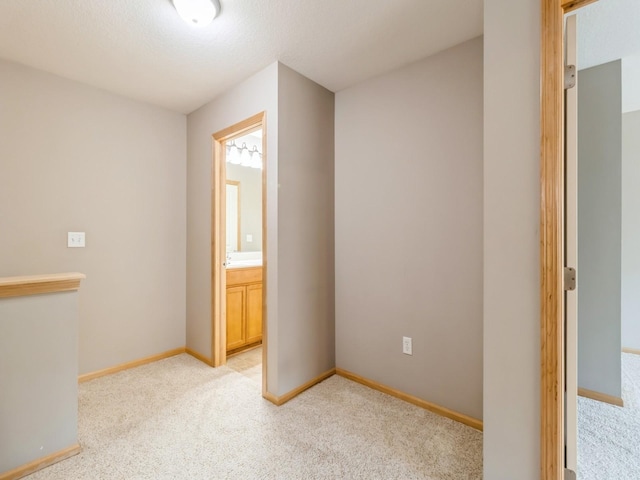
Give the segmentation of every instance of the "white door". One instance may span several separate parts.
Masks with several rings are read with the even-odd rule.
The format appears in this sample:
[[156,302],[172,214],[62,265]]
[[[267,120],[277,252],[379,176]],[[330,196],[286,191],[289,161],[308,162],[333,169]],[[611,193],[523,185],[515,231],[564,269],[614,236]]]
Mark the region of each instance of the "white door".
[[[575,75],[575,86],[565,89],[565,117],[566,121],[565,142],[565,180],[566,184],[565,211],[565,265],[578,270],[577,208],[578,192],[578,144],[577,140],[578,126],[578,82],[576,68]],[[577,473],[577,338],[578,292],[577,288],[566,292],[565,299],[565,406],[565,468]],[[566,19],[565,34],[565,65],[577,66],[577,33],[576,16],[572,15]]]

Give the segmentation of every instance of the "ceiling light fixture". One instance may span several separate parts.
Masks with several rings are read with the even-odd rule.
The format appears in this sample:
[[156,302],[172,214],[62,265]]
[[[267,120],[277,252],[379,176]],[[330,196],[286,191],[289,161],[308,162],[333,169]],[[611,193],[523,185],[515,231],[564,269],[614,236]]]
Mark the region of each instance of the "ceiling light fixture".
[[243,141],[242,146],[238,146],[234,139],[231,142],[226,144],[226,162],[231,164],[258,169],[262,169],[262,155],[256,144],[250,149]]
[[220,12],[220,5],[219,0],[172,0],[175,8],[182,19],[187,23],[193,27],[200,28],[209,25]]

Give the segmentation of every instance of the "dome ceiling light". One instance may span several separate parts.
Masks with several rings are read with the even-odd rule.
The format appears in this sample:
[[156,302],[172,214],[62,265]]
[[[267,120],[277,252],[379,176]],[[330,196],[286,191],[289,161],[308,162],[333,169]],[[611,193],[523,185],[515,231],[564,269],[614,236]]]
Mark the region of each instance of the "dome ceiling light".
[[221,8],[220,5],[219,0],[172,0],[175,8],[182,19],[191,26],[197,28],[201,28],[210,24],[219,13]]

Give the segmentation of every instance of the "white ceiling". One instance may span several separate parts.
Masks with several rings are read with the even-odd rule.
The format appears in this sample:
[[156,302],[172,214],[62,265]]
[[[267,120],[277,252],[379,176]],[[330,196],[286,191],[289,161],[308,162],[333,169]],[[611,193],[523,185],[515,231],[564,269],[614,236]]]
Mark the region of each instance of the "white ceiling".
[[623,112],[640,110],[640,0],[601,0],[578,11],[578,68],[583,69],[620,59],[622,59],[622,104]]
[[192,111],[274,61],[278,60],[331,90],[336,91],[475,37],[482,33],[482,0],[221,0],[222,12],[209,27],[194,30],[182,21],[169,0],[0,0],[0,57],[27,65],[129,97],[185,113]]
[[578,55],[579,69],[587,68],[626,57],[640,54],[640,0],[600,0],[578,11]]

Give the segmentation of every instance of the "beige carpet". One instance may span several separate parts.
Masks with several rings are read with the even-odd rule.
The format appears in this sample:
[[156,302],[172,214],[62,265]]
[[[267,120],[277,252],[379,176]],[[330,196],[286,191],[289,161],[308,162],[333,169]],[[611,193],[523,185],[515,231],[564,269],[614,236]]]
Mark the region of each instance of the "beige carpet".
[[626,354],[622,355],[622,396],[625,406],[622,408],[585,398],[578,397],[578,480],[640,480],[640,355]]
[[278,408],[261,398],[257,382],[226,367],[213,369],[184,354],[89,382],[80,385],[80,442],[83,448],[81,454],[29,476],[28,480],[51,479],[71,480],[128,479],[435,479],[468,480],[482,478],[482,436],[480,432],[337,376],[332,377]]

